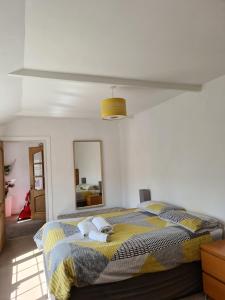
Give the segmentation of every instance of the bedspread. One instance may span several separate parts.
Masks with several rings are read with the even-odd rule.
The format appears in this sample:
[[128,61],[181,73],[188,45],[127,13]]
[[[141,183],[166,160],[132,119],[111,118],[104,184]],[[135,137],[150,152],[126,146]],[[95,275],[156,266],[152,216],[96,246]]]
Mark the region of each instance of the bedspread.
[[36,242],[43,245],[43,251],[45,256],[49,278],[49,291],[58,299],[68,299],[70,292],[71,286],[75,285],[81,287],[88,285],[99,284],[123,280],[149,272],[158,272],[174,268],[181,264],[196,261],[200,259],[200,245],[212,240],[210,232],[206,231],[201,233],[195,234],[179,226],[175,226],[171,223],[162,220],[156,216],[137,209],[133,209],[124,211],[102,214],[113,227],[114,232],[111,236],[110,243],[102,243],[80,238],[77,224],[82,218],[71,220],[63,220],[46,223],[38,232],[35,237]]

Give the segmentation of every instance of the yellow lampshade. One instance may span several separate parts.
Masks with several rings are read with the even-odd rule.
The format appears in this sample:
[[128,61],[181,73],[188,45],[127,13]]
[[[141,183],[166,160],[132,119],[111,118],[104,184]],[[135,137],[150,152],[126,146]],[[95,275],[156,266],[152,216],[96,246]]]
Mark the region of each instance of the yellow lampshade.
[[126,107],[126,100],[123,98],[108,98],[101,101],[101,115],[102,119],[109,120],[119,119],[123,118],[127,116]]

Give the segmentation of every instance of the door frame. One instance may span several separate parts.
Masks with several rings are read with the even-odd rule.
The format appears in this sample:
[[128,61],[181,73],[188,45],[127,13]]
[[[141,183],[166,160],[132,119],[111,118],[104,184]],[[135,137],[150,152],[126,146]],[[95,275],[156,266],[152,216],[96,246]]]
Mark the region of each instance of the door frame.
[[5,142],[36,142],[43,143],[44,159],[45,184],[45,195],[46,215],[46,221],[49,221],[54,219],[53,201],[52,180],[52,174],[51,153],[51,139],[50,137],[42,136],[34,137],[30,136],[26,137],[16,137],[4,136],[0,136],[0,141]]

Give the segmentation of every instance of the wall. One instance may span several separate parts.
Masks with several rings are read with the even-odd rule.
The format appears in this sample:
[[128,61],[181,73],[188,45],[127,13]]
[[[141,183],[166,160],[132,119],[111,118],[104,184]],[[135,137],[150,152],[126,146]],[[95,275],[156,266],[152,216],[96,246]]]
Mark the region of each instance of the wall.
[[9,189],[8,195],[13,196],[12,207],[12,214],[18,214],[24,206],[26,193],[28,192],[30,187],[29,166],[29,147],[35,146],[39,145],[37,143],[21,142],[4,142],[4,165],[11,164],[16,158],[16,161],[12,170],[9,175],[4,178],[7,180],[16,179],[15,186]]
[[149,110],[136,115],[134,118],[125,120],[120,122],[121,134],[121,156],[123,193],[124,205],[131,207],[138,203],[138,188],[151,188],[153,200],[163,200],[182,205],[188,209],[201,212],[218,217],[225,221],[225,76],[205,84],[202,92],[194,93],[188,92],[176,97]]
[[86,183],[92,185],[98,185],[100,180],[101,181],[102,181],[101,170],[101,160],[100,143],[98,142],[77,142],[76,141],[74,150],[75,158],[75,165],[78,170],[79,168],[79,173],[80,183],[81,185],[81,178],[86,178]]
[[47,136],[51,137],[51,153],[52,175],[53,205],[53,214],[55,218],[62,211],[75,209],[75,196],[74,173],[73,146],[72,141],[77,140],[85,140],[97,139],[103,141],[103,162],[104,186],[106,206],[108,207],[121,205],[121,183],[119,157],[119,147],[118,122],[107,122],[100,120],[68,119],[46,118],[18,118],[5,126],[4,131],[5,136],[20,136],[24,137],[28,136],[36,136],[40,137]]
[[4,134],[4,126],[2,125],[0,125],[0,136],[3,136]]

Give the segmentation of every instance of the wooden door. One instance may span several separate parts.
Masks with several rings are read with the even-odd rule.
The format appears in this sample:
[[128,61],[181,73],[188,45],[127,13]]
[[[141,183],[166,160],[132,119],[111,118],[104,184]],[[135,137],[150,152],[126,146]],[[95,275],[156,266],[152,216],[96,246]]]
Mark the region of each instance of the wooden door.
[[75,169],[75,184],[76,186],[79,185],[79,169]]
[[4,248],[5,240],[5,208],[4,210],[5,205],[4,200],[5,202],[5,191],[4,172],[4,155],[3,146],[3,142],[0,142],[0,251],[1,253],[3,246]]
[[40,219],[45,220],[46,218],[45,199],[45,183],[44,168],[44,164],[43,145],[41,145],[37,147],[30,147],[29,150],[29,157],[30,179],[30,192],[31,198],[30,196],[31,208],[31,218],[34,219]]

